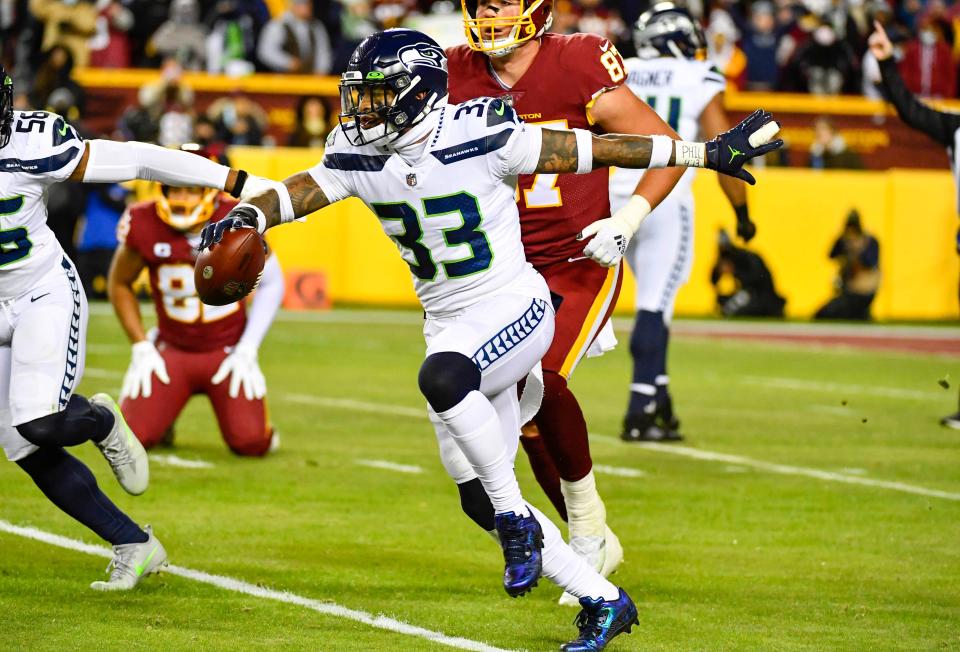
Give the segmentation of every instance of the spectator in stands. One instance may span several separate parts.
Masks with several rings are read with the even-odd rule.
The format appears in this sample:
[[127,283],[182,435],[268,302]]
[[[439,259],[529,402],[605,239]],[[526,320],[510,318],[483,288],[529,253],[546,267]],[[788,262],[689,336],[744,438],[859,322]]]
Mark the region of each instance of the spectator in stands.
[[798,48],[790,64],[795,68],[803,86],[801,90],[817,95],[834,95],[846,91],[855,89],[858,70],[858,64],[855,53],[847,41],[839,38],[831,25],[822,22],[813,30],[810,38]]
[[59,45],[46,52],[43,62],[34,76],[29,96],[31,108],[42,108],[47,106],[50,97],[57,89],[66,89],[72,96],[74,104],[82,114],[85,103],[85,97],[83,89],[73,80],[72,73],[74,66],[73,57],[70,50],[64,46]]
[[956,98],[957,80],[957,70],[950,47],[945,41],[942,25],[926,14],[918,22],[919,29],[916,37],[907,43],[904,52],[904,57],[899,66],[901,75],[909,90],[924,97],[947,98]]
[[305,74],[326,74],[330,72],[332,63],[332,51],[329,36],[323,23],[313,17],[313,10],[310,0],[289,0],[287,12],[267,23],[261,33],[257,51],[260,61],[271,70],[282,73]]
[[776,25],[773,6],[768,0],[760,0],[751,4],[749,21],[745,20],[736,7],[731,7],[730,14],[741,33],[741,46],[747,59],[747,89],[752,90],[762,90],[767,91],[776,89],[779,81],[779,67],[777,53],[782,37],[790,29],[791,25]]
[[269,124],[269,119],[265,110],[248,97],[237,91],[229,96],[222,98],[211,104],[207,111],[207,116],[217,125],[220,138],[229,145],[263,145],[263,138]]
[[88,0],[29,0],[29,9],[43,25],[43,35],[41,49],[47,51],[58,45],[64,46],[70,51],[74,63],[79,67],[87,66],[90,58],[89,39],[96,34],[97,8]]
[[148,52],[155,53],[165,58],[175,58],[183,68],[190,70],[203,70],[206,53],[206,28],[199,20],[199,10],[196,0],[173,0],[170,6],[169,19],[161,25],[151,38],[147,48]]
[[118,0],[97,0],[96,5],[98,12],[96,24],[96,33],[89,43],[91,54],[90,66],[104,68],[125,68],[130,67],[132,59],[132,46],[128,34],[134,24],[134,14]]
[[[167,121],[164,139],[160,139],[161,121],[167,112],[183,113],[192,111],[194,100],[194,90],[182,81],[182,68],[175,59],[171,58],[164,61],[159,80],[142,86],[138,93],[138,106],[128,109],[121,117],[118,126],[123,136],[128,139],[146,142],[160,142],[164,140],[178,145],[189,140],[192,129],[182,133],[186,121],[178,116]],[[173,142],[179,138],[184,138],[179,143]]]
[[835,242],[829,254],[830,258],[841,264],[837,283],[838,294],[816,312],[815,319],[870,320],[870,307],[880,284],[879,255],[879,244],[875,237],[863,231],[859,213],[854,209],[848,213],[842,234]]
[[296,113],[296,124],[288,144],[293,147],[323,147],[325,139],[331,128],[327,106],[321,97],[315,96],[303,96],[298,103]]
[[192,142],[197,144],[203,149],[209,151],[219,159],[221,158],[226,159],[226,149],[227,145],[220,136],[218,125],[206,114],[200,114],[194,121],[194,129]]
[[849,149],[845,140],[842,135],[836,128],[831,119],[825,116],[821,116],[814,121],[814,138],[810,148],[810,167],[817,169],[863,169],[863,162],[859,154]]
[[718,308],[724,317],[749,316],[783,317],[786,300],[776,292],[769,269],[759,255],[746,249],[735,246],[726,231],[720,230],[718,240],[718,258],[711,272],[711,281],[716,291]]
[[710,60],[714,62],[726,78],[729,85],[738,90],[743,90],[746,83],[746,74],[747,62],[745,54],[737,45],[739,37],[739,32],[729,14],[721,9],[716,9],[711,13],[710,21],[707,27],[706,32]]
[[256,38],[269,16],[265,6],[261,0],[221,0],[216,3],[205,21],[210,28],[206,43],[206,60],[208,73],[225,73],[232,76],[241,76],[254,72],[256,57]]

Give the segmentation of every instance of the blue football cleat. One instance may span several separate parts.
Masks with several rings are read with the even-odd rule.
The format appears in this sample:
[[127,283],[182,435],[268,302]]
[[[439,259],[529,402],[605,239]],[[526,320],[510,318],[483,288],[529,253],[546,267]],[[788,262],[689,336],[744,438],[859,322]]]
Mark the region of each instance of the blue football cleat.
[[539,523],[533,515],[522,517],[512,512],[495,515],[495,525],[504,554],[505,564],[503,583],[504,588],[511,597],[517,597],[526,593],[536,586],[542,572],[542,560],[543,534]]
[[600,652],[614,637],[625,632],[629,634],[633,625],[639,625],[637,608],[626,592],[621,587],[617,600],[605,601],[584,597],[580,599],[582,609],[574,622],[579,629],[578,638],[561,646],[561,652]]

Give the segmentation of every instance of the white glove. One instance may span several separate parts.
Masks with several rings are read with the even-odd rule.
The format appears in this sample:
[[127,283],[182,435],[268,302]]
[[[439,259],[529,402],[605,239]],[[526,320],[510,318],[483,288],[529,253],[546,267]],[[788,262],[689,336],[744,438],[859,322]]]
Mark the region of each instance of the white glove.
[[169,384],[170,380],[166,368],[164,360],[150,339],[134,343],[131,352],[131,361],[123,380],[121,393],[121,397],[127,397],[134,399],[140,397],[149,398],[152,393],[152,378],[154,373],[163,384]]
[[244,397],[248,400],[262,399],[266,392],[266,383],[257,361],[257,349],[249,345],[239,344],[230,351],[211,380],[212,384],[219,384],[229,376],[231,380],[228,394],[232,398],[237,398],[242,384]]
[[583,251],[584,255],[605,267],[614,267],[619,263],[631,239],[639,227],[641,222],[651,210],[649,203],[640,195],[632,195],[627,204],[610,217],[596,221],[584,228],[577,236],[577,240],[582,240],[595,235],[587,244]]

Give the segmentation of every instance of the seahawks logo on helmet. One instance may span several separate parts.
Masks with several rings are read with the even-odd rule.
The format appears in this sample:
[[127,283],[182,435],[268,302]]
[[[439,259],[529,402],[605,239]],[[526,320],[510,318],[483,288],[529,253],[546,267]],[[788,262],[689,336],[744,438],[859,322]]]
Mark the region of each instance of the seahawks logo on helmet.
[[405,46],[399,50],[397,57],[401,63],[408,71],[412,71],[412,66],[419,65],[426,66],[442,70],[446,70],[445,60],[446,58],[443,51],[439,47],[425,43],[419,43],[411,45]]

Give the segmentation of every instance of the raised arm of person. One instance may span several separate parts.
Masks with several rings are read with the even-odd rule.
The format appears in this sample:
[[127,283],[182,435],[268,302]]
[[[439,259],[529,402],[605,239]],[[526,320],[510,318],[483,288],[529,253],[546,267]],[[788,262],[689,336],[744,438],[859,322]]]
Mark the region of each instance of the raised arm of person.
[[[756,235],[756,225],[750,220],[746,192],[746,187],[743,181],[724,174],[717,175],[719,184],[735,213],[737,222],[736,233],[744,242],[748,242]],[[708,137],[715,137],[729,130],[730,125],[723,107],[724,93],[720,92],[707,104],[700,116],[700,125],[701,133]]]
[[899,73],[893,55],[893,46],[883,27],[878,21],[874,21],[874,30],[868,41],[871,52],[879,62],[882,81],[888,99],[894,106],[901,120],[913,128],[921,131],[945,147],[953,147],[955,135],[960,127],[960,113],[940,112],[919,101],[916,97],[905,85]]

